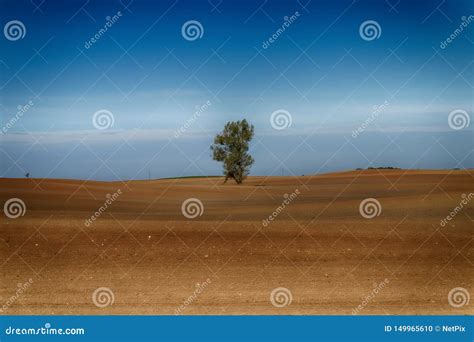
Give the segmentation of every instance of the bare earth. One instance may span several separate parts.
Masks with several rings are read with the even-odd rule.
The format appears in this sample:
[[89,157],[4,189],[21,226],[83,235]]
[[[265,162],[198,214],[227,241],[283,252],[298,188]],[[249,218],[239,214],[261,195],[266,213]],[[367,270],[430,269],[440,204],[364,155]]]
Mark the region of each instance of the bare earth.
[[[462,194],[474,193],[474,171],[440,171],[372,170],[299,177],[251,177],[239,186],[230,182],[224,185],[221,178],[203,178],[121,182],[101,182],[66,180],[0,179],[0,204],[11,198],[21,198],[26,204],[26,214],[14,220],[3,215],[0,221],[0,307],[5,303],[2,314],[171,314],[187,300],[181,314],[350,314],[361,304],[358,314],[474,314],[473,302],[456,309],[447,302],[450,289],[461,287],[474,295],[474,249],[473,234],[474,200],[470,201],[444,228],[439,223],[462,201]],[[199,198],[204,206],[204,214],[194,219],[184,218],[180,207],[187,198]],[[359,203],[366,198],[377,198],[382,208],[380,215],[370,220],[359,214]],[[114,294],[113,304],[103,308],[95,306],[91,296],[98,287],[108,287]],[[270,293],[279,286],[291,291],[292,302],[284,307],[275,307],[270,300]],[[89,228],[84,223],[118,188],[122,193]],[[300,194],[266,227],[262,223],[285,199],[284,195],[293,193],[297,188]],[[31,279],[32,283],[23,293],[12,300],[19,285]],[[208,285],[190,301],[195,289],[207,281]],[[374,295],[373,290],[384,280],[387,284]]]

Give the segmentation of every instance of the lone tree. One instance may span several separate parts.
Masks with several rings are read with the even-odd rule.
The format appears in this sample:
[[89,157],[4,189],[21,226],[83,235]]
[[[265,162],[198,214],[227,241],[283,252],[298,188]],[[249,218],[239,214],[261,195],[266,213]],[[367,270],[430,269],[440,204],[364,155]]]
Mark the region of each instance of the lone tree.
[[215,137],[214,142],[211,146],[211,150],[213,151],[213,159],[217,161],[223,162],[223,166],[226,183],[229,178],[233,178],[239,185],[246,178],[254,161],[253,157],[248,153],[249,143],[253,137],[254,133],[254,126],[249,124],[245,119],[241,121],[228,122],[225,126],[223,131]]

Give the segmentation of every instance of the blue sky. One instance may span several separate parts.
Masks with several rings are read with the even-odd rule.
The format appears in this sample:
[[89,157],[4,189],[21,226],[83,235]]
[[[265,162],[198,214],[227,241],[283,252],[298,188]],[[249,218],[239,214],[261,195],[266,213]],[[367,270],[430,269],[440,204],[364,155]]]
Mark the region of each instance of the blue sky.
[[[17,115],[18,107],[32,101],[33,105],[0,136],[0,176],[21,177],[28,171],[34,177],[74,178],[107,180],[144,178],[188,175],[221,174],[221,166],[212,160],[209,149],[212,138],[227,121],[246,118],[255,125],[256,133],[251,150],[256,160],[251,175],[296,175],[372,166],[389,165],[407,168],[473,168],[473,124],[458,130],[449,127],[448,116],[452,111],[464,110],[471,120],[473,111],[473,22],[469,23],[444,49],[439,46],[474,12],[472,1],[182,1],[72,1],[62,4],[56,1],[34,2],[26,1],[0,1],[2,27],[14,19],[22,22],[27,33],[19,40],[0,39],[1,101],[1,123],[3,127]],[[189,41],[182,36],[182,25],[191,20],[199,21],[203,29],[201,38]],[[270,120],[272,112],[286,110],[291,117],[291,126],[280,130],[273,129]],[[378,39],[364,40],[360,33],[360,25],[370,19],[380,26]],[[113,117],[113,126],[100,130],[93,125],[94,113],[106,109]],[[84,45],[119,11],[123,15],[87,49]],[[265,49],[261,46],[297,12],[291,24]],[[366,121],[370,121],[356,138],[351,134]],[[385,103],[385,107],[374,117],[374,107]],[[187,123],[186,130],[176,138],[173,134]],[[207,103],[211,104],[196,116],[196,109]]]

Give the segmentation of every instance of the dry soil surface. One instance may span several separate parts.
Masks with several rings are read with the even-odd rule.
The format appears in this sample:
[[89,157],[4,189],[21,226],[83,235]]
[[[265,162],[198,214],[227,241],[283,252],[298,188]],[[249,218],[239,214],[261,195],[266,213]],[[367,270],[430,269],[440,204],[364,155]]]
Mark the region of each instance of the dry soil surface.
[[[242,186],[230,182],[223,184],[222,178],[199,178],[120,182],[101,182],[70,180],[0,179],[0,200],[2,205],[11,198],[20,198],[25,204],[24,216],[9,218],[2,212],[0,223],[0,308],[4,314],[356,314],[474,314],[473,303],[467,303],[467,294],[474,294],[474,250],[473,233],[474,199],[468,195],[474,191],[474,171],[437,171],[371,170],[298,177],[249,177]],[[200,217],[188,218],[183,215],[182,203],[190,198],[199,199],[203,205]],[[364,218],[359,210],[360,202],[372,197],[380,203],[379,216]],[[98,219],[86,225],[86,220],[97,212]],[[453,213],[453,218],[442,225],[440,220]],[[457,295],[449,297],[450,290],[458,288]],[[272,214],[274,219],[263,223]]]

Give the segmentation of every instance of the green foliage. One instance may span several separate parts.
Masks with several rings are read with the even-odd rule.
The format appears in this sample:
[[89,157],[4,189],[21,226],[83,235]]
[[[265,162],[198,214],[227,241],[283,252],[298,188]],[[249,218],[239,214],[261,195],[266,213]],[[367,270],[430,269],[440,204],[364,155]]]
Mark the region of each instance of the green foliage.
[[388,166],[386,167],[368,167],[368,170],[382,169],[395,170],[399,170],[400,168]]
[[211,146],[211,150],[213,151],[213,159],[223,163],[225,182],[230,178],[233,178],[239,185],[246,178],[249,173],[251,165],[254,163],[254,160],[248,152],[249,147],[249,143],[253,137],[254,133],[254,128],[252,124],[251,126],[245,119],[241,121],[228,122],[225,126],[223,131],[215,137],[214,142]]

